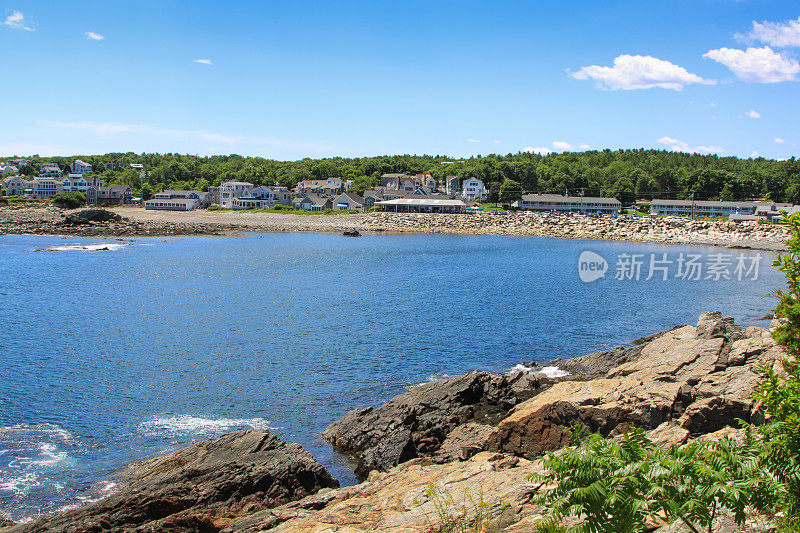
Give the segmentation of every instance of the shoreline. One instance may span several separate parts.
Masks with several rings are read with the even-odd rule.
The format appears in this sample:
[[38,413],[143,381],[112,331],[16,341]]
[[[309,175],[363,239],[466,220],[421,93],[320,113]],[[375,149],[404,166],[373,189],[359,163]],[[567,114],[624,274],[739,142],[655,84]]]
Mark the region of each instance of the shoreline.
[[305,215],[266,213],[192,211],[193,212],[151,211],[133,207],[117,207],[108,210],[122,217],[118,220],[71,225],[64,222],[68,215],[82,210],[65,210],[54,207],[7,206],[0,208],[0,234],[100,237],[234,236],[244,233],[310,233],[335,234],[355,230],[366,235],[432,234],[449,235],[506,235],[664,244],[694,245],[777,252],[786,251],[784,242],[788,235],[788,229],[781,225],[719,221],[667,221],[663,219],[612,219],[559,215],[547,215],[526,213],[505,215],[477,214],[464,215],[379,213],[328,215]]
[[[236,431],[129,464],[118,475],[123,482],[113,494],[79,507],[15,524],[0,520],[0,530],[31,533],[50,529],[66,532],[77,523],[87,528],[99,523],[122,529],[133,523],[178,531],[196,531],[201,523],[209,531],[248,533],[259,531],[306,531],[319,523],[354,526],[353,531],[396,531],[385,519],[402,517],[411,532],[427,523],[427,514],[415,510],[436,505],[434,489],[444,491],[456,486],[468,497],[471,491],[486,490],[494,514],[504,515],[499,496],[513,497],[515,531],[525,531],[542,511],[528,497],[539,489],[525,478],[545,453],[568,445],[571,423],[578,423],[609,437],[633,422],[647,429],[648,438],[662,446],[679,445],[707,435],[737,435],[736,419],[749,420],[754,404],[749,395],[757,378],[754,367],[777,360],[783,353],[771,338],[771,328],[743,327],[718,312],[705,312],[695,325],[680,325],[621,345],[565,360],[559,359],[501,375],[478,371],[418,385],[380,405],[348,411],[321,433],[337,453],[347,454],[361,471],[358,485],[342,486],[308,451],[265,430]],[[238,502],[223,494],[210,499],[196,495],[197,473],[204,491],[209,492],[219,483],[251,490],[251,477],[288,480],[293,494],[265,492],[254,484],[253,498],[245,491]],[[546,366],[555,365],[567,373],[550,376]],[[657,393],[645,393],[644,383],[656,383]],[[295,484],[294,479],[313,478],[313,483]],[[181,505],[175,504],[175,494],[181,494]],[[687,380],[700,381],[690,387]]]

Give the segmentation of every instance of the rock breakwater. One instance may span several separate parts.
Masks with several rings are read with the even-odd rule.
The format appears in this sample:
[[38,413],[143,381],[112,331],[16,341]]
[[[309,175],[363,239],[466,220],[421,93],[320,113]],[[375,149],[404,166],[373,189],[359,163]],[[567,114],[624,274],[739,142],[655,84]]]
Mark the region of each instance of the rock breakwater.
[[703,244],[775,250],[783,249],[783,241],[788,237],[788,231],[783,225],[752,222],[666,220],[662,218],[598,218],[582,216],[523,213],[500,215],[477,213],[468,215],[380,213],[371,213],[364,219],[362,231],[418,232],[424,233],[512,235],[633,241],[663,243]]

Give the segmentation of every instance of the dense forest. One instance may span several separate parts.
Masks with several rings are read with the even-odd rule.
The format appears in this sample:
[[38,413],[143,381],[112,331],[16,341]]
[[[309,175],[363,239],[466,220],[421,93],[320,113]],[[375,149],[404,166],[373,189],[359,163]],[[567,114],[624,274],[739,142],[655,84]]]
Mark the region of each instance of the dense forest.
[[[532,192],[615,196],[626,204],[638,199],[669,198],[689,198],[735,200],[762,198],[800,203],[800,160],[776,161],[762,158],[745,159],[642,149],[553,153],[545,156],[529,153],[480,156],[457,160],[443,156],[405,155],[346,158],[305,159],[289,162],[235,155],[202,157],[193,155],[116,153],[92,156],[32,157],[32,165],[22,172],[33,175],[41,162],[55,162],[65,169],[76,157],[92,164],[108,183],[127,183],[146,197],[154,191],[170,188],[204,190],[223,181],[238,180],[261,184],[279,183],[292,188],[302,179],[337,177],[353,180],[357,192],[378,185],[380,174],[394,172],[431,174],[443,184],[445,176],[476,177],[483,181],[494,197],[505,182],[506,189]],[[130,167],[129,163],[141,163],[149,174],[143,181],[138,171]],[[122,162],[122,168],[114,171],[106,170],[103,163]]]

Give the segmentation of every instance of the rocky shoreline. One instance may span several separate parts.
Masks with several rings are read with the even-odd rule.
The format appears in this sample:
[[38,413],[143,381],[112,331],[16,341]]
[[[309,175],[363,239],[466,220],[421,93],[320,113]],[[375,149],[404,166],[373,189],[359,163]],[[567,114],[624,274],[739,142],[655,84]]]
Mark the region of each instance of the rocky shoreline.
[[[52,531],[297,532],[434,531],[443,511],[471,520],[480,511],[505,531],[532,531],[543,509],[532,501],[541,486],[525,478],[528,473],[541,471],[541,455],[568,445],[569,427],[577,423],[611,438],[635,426],[644,428],[654,442],[666,446],[696,439],[739,434],[738,420],[760,423],[764,416],[752,398],[760,365],[773,364],[785,355],[766,328],[742,328],[717,311],[701,314],[696,326],[681,326],[640,339],[633,343],[566,361],[557,360],[503,377],[479,372],[414,387],[382,406],[352,410],[326,429],[323,437],[356,461],[360,485],[338,488],[338,482],[299,445],[285,443],[267,431],[238,431],[133,466],[125,473],[121,490],[108,498],[71,511],[0,529],[4,533]],[[556,365],[562,370],[554,379],[545,369]]]
[[384,233],[516,235],[527,236],[723,246],[778,251],[786,249],[783,243],[789,232],[783,225],[750,222],[690,221],[655,219],[596,218],[561,215],[545,215],[528,213],[499,215],[477,213],[466,215],[380,213],[354,215],[299,215],[272,213],[221,212],[156,212],[135,208],[116,208],[111,210],[120,218],[76,224],[67,223],[67,218],[76,212],[52,207],[21,205],[0,206],[0,234],[66,235],[108,237],[215,235],[231,235],[246,232]]

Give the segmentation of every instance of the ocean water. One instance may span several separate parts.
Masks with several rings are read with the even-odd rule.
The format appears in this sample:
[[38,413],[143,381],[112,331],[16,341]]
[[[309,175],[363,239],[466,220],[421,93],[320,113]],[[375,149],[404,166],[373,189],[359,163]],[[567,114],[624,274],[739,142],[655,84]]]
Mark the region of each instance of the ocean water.
[[[770,266],[775,254],[698,247],[496,236],[366,236],[359,238],[309,234],[255,234],[238,237],[161,238],[116,240],[0,235],[0,513],[19,521],[84,503],[114,491],[114,474],[130,461],[142,459],[239,428],[269,428],[287,440],[302,443],[345,484],[355,482],[348,459],[335,454],[320,437],[320,432],[349,409],[382,403],[411,385],[475,370],[505,372],[519,364],[582,355],[684,323],[694,323],[701,311],[719,309],[745,325],[768,325],[761,319],[775,304],[768,292],[783,285],[781,275]],[[577,259],[587,249],[607,261],[605,276],[592,282],[581,282]],[[678,275],[692,256],[704,269],[697,280]],[[656,269],[648,281],[651,259]]]

